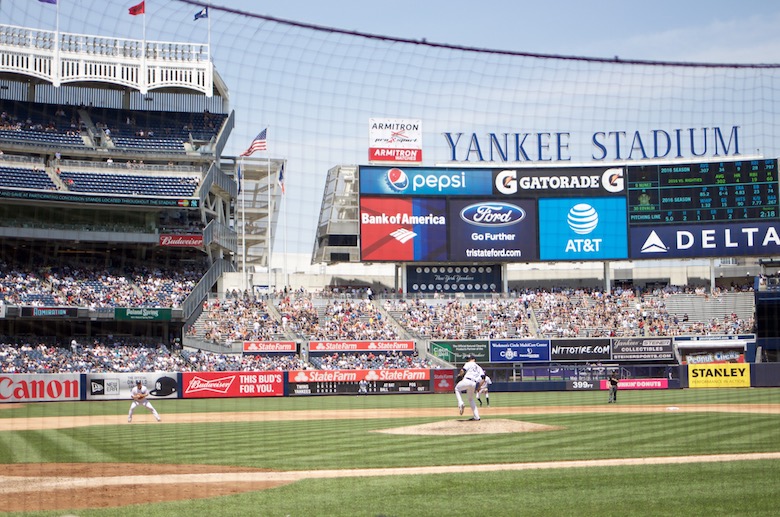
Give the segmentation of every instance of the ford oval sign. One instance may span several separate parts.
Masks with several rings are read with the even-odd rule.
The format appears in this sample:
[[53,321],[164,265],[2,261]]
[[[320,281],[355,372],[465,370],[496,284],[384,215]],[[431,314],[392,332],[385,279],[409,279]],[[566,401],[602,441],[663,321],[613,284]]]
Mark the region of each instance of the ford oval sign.
[[460,215],[461,219],[473,225],[490,227],[505,226],[514,224],[523,220],[526,214],[523,209],[513,204],[497,202],[486,202],[473,204],[466,207],[461,210]]

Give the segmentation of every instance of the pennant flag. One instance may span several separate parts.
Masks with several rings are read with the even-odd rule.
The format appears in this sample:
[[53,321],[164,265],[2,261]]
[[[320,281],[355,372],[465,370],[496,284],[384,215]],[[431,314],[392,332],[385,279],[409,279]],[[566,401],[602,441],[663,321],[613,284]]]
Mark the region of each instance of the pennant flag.
[[267,134],[267,128],[261,131],[255,138],[252,142],[247,150],[239,156],[251,156],[254,152],[267,150],[267,144],[266,140]]
[[242,173],[240,164],[237,168],[236,175],[236,179],[238,190],[237,188],[237,193],[241,193]]
[[39,2],[51,4],[57,4],[57,0],[39,0]]
[[144,14],[145,12],[145,0],[140,3],[136,5],[129,8],[129,14],[134,16],[137,15]]
[[204,7],[204,8],[196,13],[195,13],[194,17],[194,21],[196,21],[199,19],[203,19],[208,18],[208,7]]
[[283,196],[285,193],[285,189],[284,168],[284,162],[280,167],[278,178],[278,183],[281,188],[282,194]]

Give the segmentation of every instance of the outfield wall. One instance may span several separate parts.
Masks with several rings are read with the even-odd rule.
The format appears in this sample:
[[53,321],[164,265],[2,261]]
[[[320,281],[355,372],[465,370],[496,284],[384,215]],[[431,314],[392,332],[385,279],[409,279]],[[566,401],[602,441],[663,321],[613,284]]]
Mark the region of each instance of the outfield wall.
[[[48,374],[0,374],[0,403],[15,403],[65,401],[129,400],[132,388],[138,379],[150,389],[150,399],[265,397],[333,395],[357,395],[361,381],[365,381],[367,394],[417,393],[451,393],[454,388],[456,369],[388,369],[384,370],[314,370],[243,372],[175,372]],[[769,387],[780,387],[780,363],[718,363],[720,364],[680,365],[672,378],[628,378],[620,380],[619,390],[698,388]],[[603,391],[607,389],[606,379],[570,379],[560,380],[520,382],[494,382],[490,391],[499,392],[582,391]]]

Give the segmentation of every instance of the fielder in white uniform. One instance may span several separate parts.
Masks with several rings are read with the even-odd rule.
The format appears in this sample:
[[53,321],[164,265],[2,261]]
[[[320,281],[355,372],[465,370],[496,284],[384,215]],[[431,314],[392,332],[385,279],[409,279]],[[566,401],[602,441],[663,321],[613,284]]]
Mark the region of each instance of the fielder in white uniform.
[[149,392],[147,387],[143,385],[141,380],[138,380],[135,387],[131,391],[132,402],[128,414],[128,423],[132,422],[133,412],[137,406],[142,405],[152,412],[153,415],[158,422],[162,420],[161,419],[157,411],[151,404],[148,399]]
[[490,406],[489,395],[489,387],[492,383],[491,379],[488,375],[484,375],[484,377],[480,385],[478,386],[476,394],[476,399],[480,406],[482,406],[481,394],[484,394],[486,400],[487,406]]
[[458,403],[459,412],[462,416],[465,407],[461,393],[462,391],[466,391],[473,416],[470,420],[478,421],[480,418],[475,399],[475,392],[484,375],[484,370],[476,363],[476,359],[473,355],[469,355],[461,371],[462,379],[455,385],[455,392]]

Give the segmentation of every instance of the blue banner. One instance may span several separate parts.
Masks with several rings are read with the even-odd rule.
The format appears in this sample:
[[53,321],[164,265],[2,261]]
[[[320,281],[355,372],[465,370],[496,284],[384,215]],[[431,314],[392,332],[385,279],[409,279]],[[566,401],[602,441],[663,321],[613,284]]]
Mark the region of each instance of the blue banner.
[[542,339],[508,339],[506,340],[490,340],[489,344],[490,362],[550,362],[550,340]]
[[755,256],[780,254],[780,222],[774,222],[748,222],[740,223],[658,226],[631,228],[630,233],[631,240],[630,259],[663,259],[705,257],[721,257],[751,255]]
[[626,204],[625,198],[560,198],[560,199],[539,199],[539,248],[541,260],[567,260],[571,261],[588,260],[627,259]]
[[386,167],[360,166],[360,195],[422,196],[491,196],[493,192],[493,169],[460,169],[448,168]]

